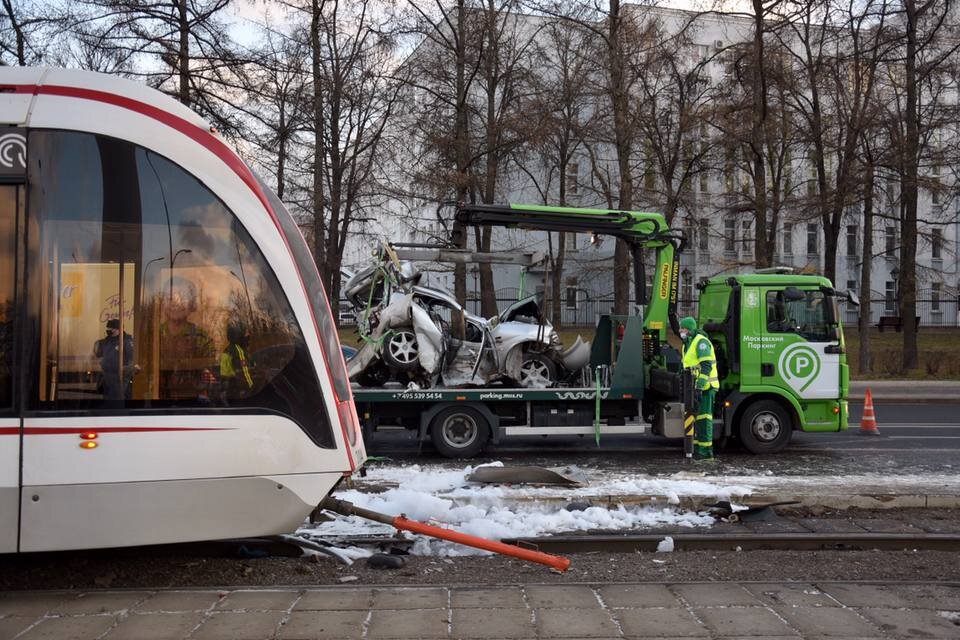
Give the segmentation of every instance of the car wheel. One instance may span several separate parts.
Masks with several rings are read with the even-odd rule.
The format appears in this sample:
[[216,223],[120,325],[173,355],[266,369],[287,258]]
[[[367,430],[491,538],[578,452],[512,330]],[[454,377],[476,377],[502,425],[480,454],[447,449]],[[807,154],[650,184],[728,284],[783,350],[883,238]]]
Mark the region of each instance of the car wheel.
[[415,370],[419,365],[419,347],[416,335],[411,329],[400,329],[394,331],[384,343],[382,351],[382,357],[389,366],[406,371]]
[[477,410],[467,407],[451,407],[439,412],[432,420],[430,430],[431,438],[434,446],[441,455],[452,458],[467,458],[475,456],[480,453],[489,438],[490,426],[486,418]]
[[750,405],[744,410],[739,423],[739,435],[742,445],[750,452],[756,454],[766,454],[775,453],[785,448],[790,441],[792,434],[792,422],[788,413],[780,403],[772,400],[761,400]]
[[540,353],[527,352],[523,357],[519,372],[519,386],[526,388],[549,388],[557,383],[557,373],[556,364],[546,356]]

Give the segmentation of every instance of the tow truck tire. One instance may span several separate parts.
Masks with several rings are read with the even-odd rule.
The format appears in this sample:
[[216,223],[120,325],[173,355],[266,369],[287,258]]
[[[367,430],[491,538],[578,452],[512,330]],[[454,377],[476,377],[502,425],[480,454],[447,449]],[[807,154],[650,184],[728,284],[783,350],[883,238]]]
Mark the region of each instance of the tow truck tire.
[[490,426],[486,418],[478,411],[469,407],[451,407],[439,412],[431,421],[430,432],[433,445],[442,456],[453,458],[468,458],[473,457],[480,453],[489,438],[490,432]]
[[785,448],[789,443],[792,435],[792,422],[789,414],[780,403],[773,400],[760,400],[747,406],[739,420],[739,437],[742,444],[749,452],[756,454],[770,454],[778,452]]

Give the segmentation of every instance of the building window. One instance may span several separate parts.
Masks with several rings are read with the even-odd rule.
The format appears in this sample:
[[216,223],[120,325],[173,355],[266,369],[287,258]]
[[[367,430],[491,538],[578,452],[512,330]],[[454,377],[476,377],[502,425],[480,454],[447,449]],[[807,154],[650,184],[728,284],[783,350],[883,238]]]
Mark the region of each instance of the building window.
[[702,170],[699,174],[699,187],[702,194],[709,194],[710,190],[709,185],[709,172],[706,170]]
[[943,228],[933,228],[931,231],[931,257],[935,260],[942,260],[943,235]]
[[790,222],[783,225],[782,240],[782,251],[784,255],[793,255],[793,226]]
[[885,227],[885,255],[888,257],[894,257],[896,252],[896,229],[893,225]]
[[709,242],[710,224],[708,219],[701,219],[699,226],[699,233],[698,240],[699,250],[702,252],[709,252]]
[[742,222],[742,246],[744,255],[750,255],[752,246],[752,221],[747,220]]
[[931,191],[931,195],[932,205],[937,206],[941,205],[941,197],[939,188],[935,187]]
[[895,287],[895,282],[891,281],[885,281],[885,312],[892,313],[896,312]]
[[687,269],[683,269],[681,273],[681,298],[680,302],[681,308],[688,312],[692,309],[693,299],[693,280],[691,272]]
[[567,164],[566,171],[566,193],[569,195],[575,195],[578,193],[579,173],[579,167],[577,163],[571,163],[573,162]]
[[683,223],[682,234],[684,245],[683,251],[688,252],[694,250],[694,237],[695,233],[694,226],[694,221],[690,218],[686,218]]
[[807,255],[817,255],[819,251],[819,229],[817,223],[807,223]]
[[736,229],[737,223],[735,219],[725,219],[724,236],[724,251],[731,254],[736,254],[737,247],[736,240]]
[[568,309],[576,309],[578,305],[577,295],[578,291],[576,287],[567,287],[565,291],[566,307]]
[[942,283],[936,282],[931,284],[931,312],[941,312],[941,305]]
[[578,234],[574,232],[564,232],[564,252],[578,252],[578,246],[577,242],[578,238]]
[[848,225],[846,229],[846,255],[849,256],[854,257],[858,255],[858,225]]

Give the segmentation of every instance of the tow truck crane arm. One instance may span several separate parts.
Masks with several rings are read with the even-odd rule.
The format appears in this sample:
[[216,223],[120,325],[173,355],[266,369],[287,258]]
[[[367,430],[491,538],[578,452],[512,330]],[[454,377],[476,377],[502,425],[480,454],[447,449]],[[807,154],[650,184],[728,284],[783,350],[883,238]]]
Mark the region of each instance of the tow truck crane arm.
[[[679,329],[676,314],[677,291],[679,274],[678,255],[683,243],[682,237],[670,230],[663,215],[658,213],[533,205],[504,205],[460,204],[456,214],[456,221],[464,225],[496,226],[545,231],[591,233],[597,235],[609,235],[625,240],[630,247],[633,256],[636,297],[638,304],[644,305],[643,326],[645,334],[657,336],[661,342],[665,341],[667,324],[677,333]],[[656,269],[653,281],[653,292],[648,301],[646,292],[642,250],[656,251]]]

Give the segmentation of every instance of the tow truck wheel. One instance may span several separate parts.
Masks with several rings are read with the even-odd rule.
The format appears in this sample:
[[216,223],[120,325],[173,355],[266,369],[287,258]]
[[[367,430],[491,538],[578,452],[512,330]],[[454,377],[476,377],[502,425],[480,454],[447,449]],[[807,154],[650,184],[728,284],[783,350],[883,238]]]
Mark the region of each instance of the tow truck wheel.
[[782,405],[772,400],[761,400],[748,406],[741,417],[739,425],[739,434],[741,442],[748,451],[755,454],[764,454],[775,453],[786,447],[792,437],[792,425],[789,415]]
[[414,370],[419,366],[419,347],[415,333],[410,329],[404,329],[394,330],[384,345],[382,353],[384,361],[394,368],[407,371]]
[[489,437],[490,429],[489,423],[480,412],[468,407],[451,407],[438,413],[431,422],[430,430],[432,442],[439,453],[449,458],[467,458],[475,456],[480,453]]

